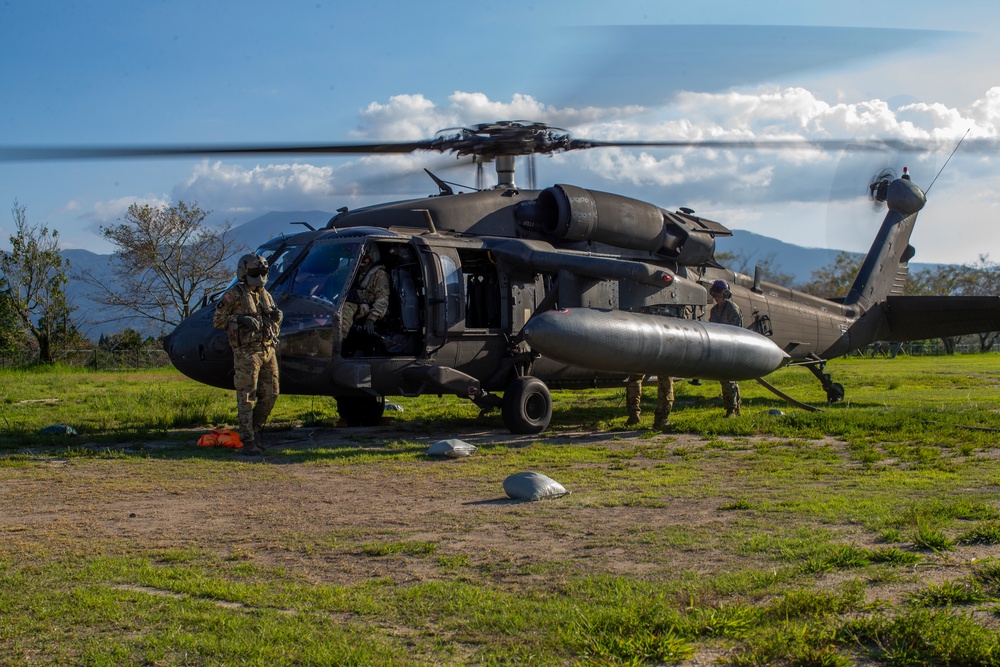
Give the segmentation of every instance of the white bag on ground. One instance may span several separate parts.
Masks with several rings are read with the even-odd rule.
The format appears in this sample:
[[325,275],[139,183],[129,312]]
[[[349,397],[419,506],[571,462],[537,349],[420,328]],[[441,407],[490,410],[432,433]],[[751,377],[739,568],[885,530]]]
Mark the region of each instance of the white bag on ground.
[[547,476],[534,472],[523,472],[508,476],[503,482],[504,491],[510,498],[535,501],[543,499],[560,497],[569,493],[562,485]]
[[476,452],[477,448],[473,445],[458,439],[441,440],[431,445],[427,450],[427,454],[433,456],[444,456],[454,458],[466,457]]

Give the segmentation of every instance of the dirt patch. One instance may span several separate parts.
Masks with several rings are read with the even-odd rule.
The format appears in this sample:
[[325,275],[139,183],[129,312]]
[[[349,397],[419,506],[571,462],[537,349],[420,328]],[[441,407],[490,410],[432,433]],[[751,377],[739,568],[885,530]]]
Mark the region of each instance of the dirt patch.
[[[648,489],[636,488],[636,502],[628,502],[628,480],[614,504],[572,486],[568,497],[540,502],[513,501],[502,494],[504,472],[466,465],[466,459],[424,459],[356,466],[347,459],[326,460],[293,455],[335,450],[359,453],[395,440],[431,444],[436,439],[387,426],[373,431],[346,428],[298,429],[272,434],[268,443],[273,450],[287,452],[255,460],[232,454],[235,462],[185,468],[185,461],[152,458],[121,462],[103,459],[40,460],[43,471],[22,475],[9,468],[0,479],[0,496],[6,509],[0,519],[0,533],[13,550],[66,548],[87,553],[150,554],[194,550],[282,569],[302,580],[317,583],[354,584],[384,577],[403,584],[463,575],[513,587],[537,584],[552,588],[581,573],[631,576],[654,581],[697,580],[752,569],[771,569],[785,565],[768,553],[719,547],[717,535],[752,532],[744,513],[720,509],[737,496],[751,471],[752,439],[741,438],[716,456],[698,456],[697,471],[717,485],[716,491],[678,493],[667,487],[650,497]],[[605,447],[611,449],[696,451],[709,441],[689,434],[652,436],[640,431],[609,432],[569,431],[545,435],[544,442]],[[922,564],[892,581],[872,586],[873,596],[898,598],[928,582],[966,576],[971,558],[989,557],[990,548],[964,548],[951,554],[926,554]],[[449,435],[478,446],[527,447],[541,438],[470,430]],[[873,533],[846,521],[841,525],[822,525],[842,543],[873,546]],[[850,569],[818,577],[818,585],[833,587],[856,575]],[[663,457],[646,460],[632,452],[629,465],[662,465]],[[843,444],[826,439],[815,446],[840,449],[847,462]],[[615,475],[610,464],[591,473]],[[183,471],[197,469],[200,477],[192,478]]]

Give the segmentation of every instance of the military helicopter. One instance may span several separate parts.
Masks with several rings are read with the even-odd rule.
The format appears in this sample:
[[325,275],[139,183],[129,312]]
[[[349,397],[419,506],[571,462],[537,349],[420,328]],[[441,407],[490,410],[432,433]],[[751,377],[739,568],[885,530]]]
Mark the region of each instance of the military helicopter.
[[[617,386],[631,373],[728,380],[760,379],[783,365],[803,365],[821,381],[830,402],[844,399],[844,388],[824,372],[826,362],[879,341],[904,341],[1000,330],[1000,297],[909,297],[902,294],[913,249],[908,240],[927,196],[909,177],[882,175],[869,191],[888,211],[849,293],[841,299],[823,299],[763,280],[759,268],[752,277],[727,270],[715,260],[715,239],[732,231],[686,208],[671,210],[625,196],[564,184],[522,190],[515,182],[515,158],[611,146],[709,147],[724,148],[843,147],[843,142],[609,142],[574,139],[568,131],[531,121],[502,121],[440,131],[434,139],[403,143],[276,146],[154,147],[5,150],[5,159],[73,158],[272,153],[314,154],[441,152],[496,163],[497,187],[456,194],[450,184],[427,170],[439,190],[426,198],[341,210],[322,228],[275,236],[255,250],[270,263],[267,286],[284,315],[278,351],[282,393],[334,396],[348,426],[380,424],[387,396],[433,393],[469,399],[484,411],[499,408],[507,429],[523,435],[544,431],[553,416],[550,389]],[[231,390],[234,364],[226,335],[211,325],[214,295],[163,341],[173,365],[193,380]],[[392,278],[388,312],[371,334],[354,328],[343,339],[340,319],[365,255],[378,258]],[[709,285],[724,280],[744,314],[745,329],[708,322]]]

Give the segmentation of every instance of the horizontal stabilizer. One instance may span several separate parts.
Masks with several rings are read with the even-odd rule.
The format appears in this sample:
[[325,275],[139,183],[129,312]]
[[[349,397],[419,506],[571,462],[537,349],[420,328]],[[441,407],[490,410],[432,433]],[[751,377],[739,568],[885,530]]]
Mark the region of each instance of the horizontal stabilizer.
[[878,338],[885,341],[901,341],[920,340],[996,331],[1000,331],[1000,296],[890,296],[878,306],[884,317],[883,327]]

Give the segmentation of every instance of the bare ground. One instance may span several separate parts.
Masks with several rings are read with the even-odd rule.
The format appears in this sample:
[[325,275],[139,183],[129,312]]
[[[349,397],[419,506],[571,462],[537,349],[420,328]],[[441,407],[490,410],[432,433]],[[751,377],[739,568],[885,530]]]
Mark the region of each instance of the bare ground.
[[[537,502],[513,501],[502,493],[503,474],[455,471],[466,460],[430,459],[374,465],[308,463],[280,454],[254,459],[234,455],[239,467],[222,462],[195,478],[182,474],[183,462],[153,458],[123,463],[95,458],[40,459],[43,471],[19,475],[16,468],[0,469],[0,538],[8,544],[2,551],[141,553],[194,549],[227,558],[249,560],[263,567],[280,567],[304,582],[354,584],[384,577],[401,584],[453,577],[440,563],[454,557],[464,572],[512,589],[540,585],[557,592],[561,577],[582,573],[621,574],[657,582],[777,566],[774,560],[696,544],[674,544],[641,537],[669,535],[680,527],[695,534],[716,535],[731,529],[742,513],[720,511],[720,506],[733,499],[702,494],[664,495],[661,503],[605,506],[579,488],[569,498]],[[921,565],[905,569],[898,581],[871,583],[868,596],[895,601],[928,583],[966,576],[973,560],[995,556],[995,547],[961,547],[948,554],[925,553]],[[272,434],[268,444],[274,450],[305,451],[348,446],[363,450],[389,440],[434,441],[391,426],[369,431],[345,428],[297,429]],[[657,446],[699,448],[707,442],[697,435],[650,436],[642,432],[569,431],[543,437],[545,441],[606,446],[610,448]],[[452,435],[475,445],[528,446],[539,438],[471,430]],[[697,462],[724,480],[746,464],[744,453],[733,451]],[[843,542],[875,547],[872,532],[846,524],[833,527]],[[409,552],[380,553],[372,544],[435,544],[433,557]],[[816,585],[829,588],[859,575],[849,570],[820,576]],[[688,665],[709,664],[714,655],[705,653]],[[824,442],[843,451],[842,443]]]

